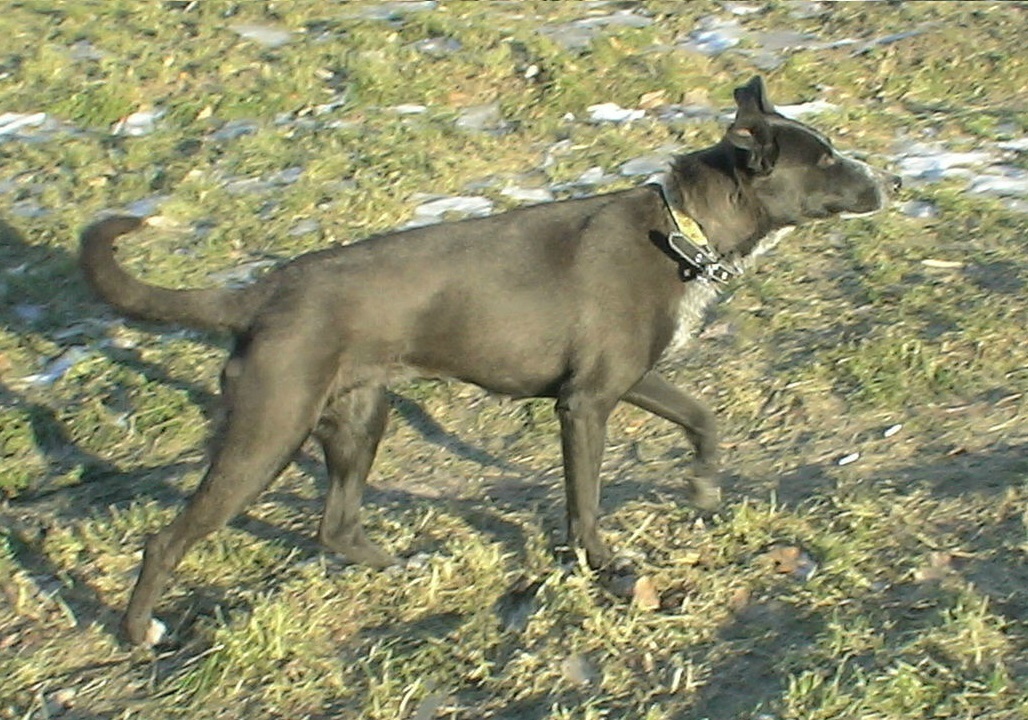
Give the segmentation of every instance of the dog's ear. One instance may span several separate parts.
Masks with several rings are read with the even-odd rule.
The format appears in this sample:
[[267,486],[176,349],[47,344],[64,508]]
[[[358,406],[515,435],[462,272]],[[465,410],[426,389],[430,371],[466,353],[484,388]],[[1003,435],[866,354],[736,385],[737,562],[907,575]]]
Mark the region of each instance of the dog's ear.
[[735,89],[734,96],[736,103],[740,110],[745,107],[763,114],[770,114],[775,113],[775,109],[768,96],[765,84],[761,76],[755,76],[743,86]]
[[766,116],[775,112],[774,108],[767,96],[766,89],[762,78],[756,76],[745,85],[736,89],[734,95],[737,105],[736,117],[726,133],[726,138],[730,144],[738,150],[742,166],[754,174],[765,175],[771,172],[777,159],[778,151],[771,126]]

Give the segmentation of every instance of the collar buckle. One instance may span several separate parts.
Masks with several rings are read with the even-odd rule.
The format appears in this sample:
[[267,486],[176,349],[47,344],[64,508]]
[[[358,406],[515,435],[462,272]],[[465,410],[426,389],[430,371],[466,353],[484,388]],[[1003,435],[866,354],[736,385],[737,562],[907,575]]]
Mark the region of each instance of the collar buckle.
[[[664,202],[672,221],[673,229],[667,236],[668,249],[681,264],[681,275],[684,282],[698,279],[717,284],[725,284],[736,275],[738,271],[724,263],[708,244],[701,228],[691,217],[683,216],[680,221],[679,215],[669,201],[666,187],[662,181],[657,181]],[[702,240],[699,244],[691,240],[683,230],[683,224]]]
[[668,247],[672,252],[682,263],[682,281],[700,279],[717,284],[723,284],[731,280],[735,273],[721,262],[718,257],[707,248],[692,242],[679,230],[674,230],[667,237]]

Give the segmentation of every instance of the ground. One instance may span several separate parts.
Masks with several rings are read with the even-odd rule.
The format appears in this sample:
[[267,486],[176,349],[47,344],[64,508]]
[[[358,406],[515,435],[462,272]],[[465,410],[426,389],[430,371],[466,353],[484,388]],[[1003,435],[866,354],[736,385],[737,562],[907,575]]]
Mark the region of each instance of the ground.
[[[18,0],[0,14],[0,585],[0,718],[635,718],[656,719],[1027,718],[1028,670],[1028,256],[1026,9],[1020,2],[297,2]],[[631,604],[614,598],[584,570],[563,571],[553,559],[564,525],[559,446],[550,403],[506,401],[457,384],[418,380],[394,387],[392,421],[373,475],[367,514],[370,535],[407,560],[386,573],[349,566],[313,542],[325,478],[313,445],[242,518],[192,551],[158,609],[171,637],[157,648],[129,649],[115,635],[147,534],[169,520],[201,475],[226,338],[124,321],[90,295],[75,267],[77,231],[104,210],[128,209],[151,217],[151,227],[121,244],[126,263],[151,281],[180,286],[245,281],[279,258],[393,228],[637,184],[671,152],[714,142],[731,112],[732,89],[759,72],[776,101],[873,163],[901,173],[907,185],[895,208],[879,215],[803,228],[730,287],[696,343],[662,363],[669,376],[713,405],[723,431],[724,507],[704,517],[686,504],[690,452],[674,426],[625,406],[612,417],[604,471],[605,535],[645,569],[646,587]]]

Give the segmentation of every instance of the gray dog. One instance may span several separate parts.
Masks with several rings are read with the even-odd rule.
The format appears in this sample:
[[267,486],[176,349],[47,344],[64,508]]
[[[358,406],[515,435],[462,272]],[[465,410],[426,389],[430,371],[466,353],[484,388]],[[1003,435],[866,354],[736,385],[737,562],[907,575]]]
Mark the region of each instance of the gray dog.
[[899,179],[840,154],[820,132],[776,113],[758,77],[735,91],[737,115],[719,144],[677,157],[661,182],[596,196],[537,205],[483,218],[407,230],[302,255],[242,289],[164,289],[142,283],[125,272],[114,259],[114,240],[142,224],[137,217],[100,219],[81,233],[81,265],[91,286],[106,301],[128,316],[232,333],[236,343],[220,377],[228,416],[205,477],[178,517],[147,541],[141,569],[121,629],[132,643],[154,642],[152,610],[184,553],[199,539],[224,526],[277,477],[312,432],[323,447],[330,483],[318,535],[322,544],[356,562],[385,567],[395,559],[365,537],[360,518],[361,494],[387,420],[386,383],[398,375],[446,376],[514,397],[554,397],[561,427],[569,543],[584,550],[591,567],[607,568],[613,557],[598,533],[599,475],[608,415],[623,400],[682,426],[696,450],[693,502],[705,508],[717,504],[715,422],[709,409],[652,370],[667,346],[693,334],[720,284],[742,270],[751,258],[788,229],[811,220],[877,211],[886,204]]

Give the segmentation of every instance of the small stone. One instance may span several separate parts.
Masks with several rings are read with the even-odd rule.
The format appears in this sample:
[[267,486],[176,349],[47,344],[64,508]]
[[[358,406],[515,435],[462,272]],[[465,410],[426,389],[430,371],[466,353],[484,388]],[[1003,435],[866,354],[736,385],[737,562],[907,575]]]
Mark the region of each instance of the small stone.
[[894,424],[886,429],[883,433],[883,438],[889,438],[897,434],[902,428],[902,424]]
[[316,232],[320,229],[320,225],[318,221],[314,219],[304,219],[297,223],[289,229],[288,234],[294,237]]
[[599,668],[590,659],[583,655],[577,653],[569,656],[561,663],[561,671],[564,678],[574,685],[581,686],[591,685],[597,683],[600,678]]
[[844,466],[852,463],[856,461],[860,458],[860,454],[858,452],[854,452],[847,455],[839,459],[836,463],[840,466]]
[[419,40],[412,45],[416,50],[432,57],[445,57],[461,50],[463,45],[456,39],[449,37],[435,37]]
[[933,203],[925,201],[916,200],[912,200],[900,204],[899,211],[905,216],[918,219],[928,219],[937,218],[939,215],[938,207]]
[[501,195],[517,201],[539,203],[546,202],[550,202],[554,200],[554,196],[552,192],[545,188],[526,188],[515,186],[510,186],[501,190]]
[[424,113],[428,110],[427,106],[420,104],[407,103],[394,106],[388,109],[400,115],[415,115]]
[[133,113],[116,122],[112,129],[111,133],[118,136],[137,137],[151,134],[156,128],[157,121],[164,113],[160,111],[147,110]]
[[46,699],[46,707],[51,717],[55,717],[65,713],[72,707],[77,693],[76,688],[63,688],[49,694]]
[[606,122],[615,123],[625,123],[640,119],[645,116],[645,110],[641,109],[624,108],[615,103],[609,102],[592,105],[587,108],[589,115],[589,120],[594,123],[602,123]]
[[508,129],[508,125],[502,115],[499,104],[495,103],[467,107],[460,115],[456,121],[456,127],[464,131],[494,133],[502,132]]
[[927,267],[937,269],[959,269],[963,267],[963,262],[959,261],[953,261],[929,258],[922,260],[922,264]]
[[253,41],[266,48],[272,49],[287,44],[291,38],[291,33],[287,30],[268,26],[244,24],[230,26],[229,28],[245,39]]
[[235,139],[242,136],[256,133],[259,127],[257,120],[240,119],[227,122],[210,136],[212,140],[221,142]]
[[638,176],[650,175],[668,170],[670,166],[671,154],[660,153],[647,155],[635,158],[628,161],[621,165],[618,172],[623,176],[631,177]]

